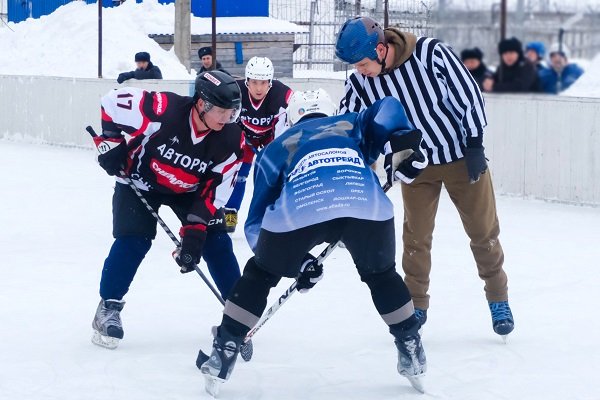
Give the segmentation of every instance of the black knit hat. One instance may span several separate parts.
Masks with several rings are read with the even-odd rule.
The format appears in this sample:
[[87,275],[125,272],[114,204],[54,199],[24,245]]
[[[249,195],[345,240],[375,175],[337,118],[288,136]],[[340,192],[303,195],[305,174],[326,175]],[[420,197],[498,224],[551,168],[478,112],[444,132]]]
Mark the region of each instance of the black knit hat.
[[476,59],[480,61],[483,59],[483,55],[484,55],[480,49],[476,47],[475,48],[469,49],[464,49],[461,53],[461,60],[463,61],[467,59]]
[[150,57],[149,53],[145,52],[139,52],[135,54],[135,62],[150,62]]
[[522,44],[517,38],[513,37],[512,38],[501,40],[498,45],[498,50],[500,55],[506,52],[513,51],[518,52],[516,53],[522,54],[523,50]]
[[212,47],[201,47],[198,51],[198,55],[200,59],[204,56],[209,55],[213,56],[212,55]]

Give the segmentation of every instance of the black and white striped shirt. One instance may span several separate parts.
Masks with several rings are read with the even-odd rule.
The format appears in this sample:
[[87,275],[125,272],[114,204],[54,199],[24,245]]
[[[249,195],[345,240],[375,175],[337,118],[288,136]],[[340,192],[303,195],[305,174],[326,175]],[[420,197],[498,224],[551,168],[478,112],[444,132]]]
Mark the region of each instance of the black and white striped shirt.
[[432,164],[444,164],[464,158],[464,149],[466,145],[480,147],[482,140],[484,128],[487,124],[484,107],[484,101],[478,86],[464,65],[448,46],[433,38],[419,37],[414,52],[407,61],[387,74],[371,78],[356,72],[346,80],[346,93],[340,104],[340,113],[358,112],[370,106],[376,101],[387,96],[393,96],[401,101],[411,122],[423,132],[423,143]]

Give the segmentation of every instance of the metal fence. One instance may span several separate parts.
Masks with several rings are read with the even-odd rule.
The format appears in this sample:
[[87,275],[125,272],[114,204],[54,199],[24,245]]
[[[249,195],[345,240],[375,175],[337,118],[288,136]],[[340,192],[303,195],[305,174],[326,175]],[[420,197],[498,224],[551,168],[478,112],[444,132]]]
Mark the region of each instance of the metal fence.
[[[487,54],[486,61],[492,65],[498,63],[497,44],[500,38],[500,17],[499,0],[388,0],[389,25],[396,26],[420,36],[431,36],[439,38],[449,44],[458,52],[467,47],[479,47]],[[309,28],[309,32],[296,35],[294,58],[294,68],[330,71],[342,70],[347,67],[334,57],[335,36],[343,22],[357,15],[370,16],[384,23],[384,0],[270,0],[270,16],[290,21]],[[518,36],[524,43],[535,40],[544,42],[548,48],[558,40],[559,29],[564,28],[564,42],[574,58],[591,58],[600,51],[600,0],[573,0],[561,2],[546,0],[519,0],[509,2],[507,36]]]
[[[287,20],[309,28],[309,32],[296,35],[296,50],[294,54],[295,69],[339,70],[345,68],[334,56],[335,36],[343,22],[357,15],[371,16],[383,22],[384,8],[384,0],[270,0],[270,17]],[[390,25],[396,25],[420,35],[432,35],[430,23],[434,0],[389,0],[389,19]]]

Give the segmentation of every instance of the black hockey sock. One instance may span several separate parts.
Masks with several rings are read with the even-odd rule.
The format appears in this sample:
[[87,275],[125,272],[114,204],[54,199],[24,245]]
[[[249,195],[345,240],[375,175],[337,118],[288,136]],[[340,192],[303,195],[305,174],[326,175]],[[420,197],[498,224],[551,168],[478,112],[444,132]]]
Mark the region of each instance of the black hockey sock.
[[400,275],[396,271],[394,266],[381,273],[375,274],[362,275],[361,280],[367,284],[370,290],[374,305],[381,316],[390,327],[396,327],[412,317],[414,313],[414,307],[412,306],[411,297],[407,288]]
[[276,286],[281,277],[272,274],[261,269],[256,263],[253,256],[247,263],[242,276],[238,281],[228,297],[223,316],[222,325],[231,333],[236,336],[245,336],[248,332],[258,321],[264,310],[266,308],[267,298],[271,288]]

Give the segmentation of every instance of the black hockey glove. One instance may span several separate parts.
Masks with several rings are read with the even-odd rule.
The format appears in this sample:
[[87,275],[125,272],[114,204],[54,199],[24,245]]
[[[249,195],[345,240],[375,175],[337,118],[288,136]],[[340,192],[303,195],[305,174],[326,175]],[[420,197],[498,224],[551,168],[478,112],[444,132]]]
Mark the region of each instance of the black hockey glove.
[[316,285],[316,283],[322,279],[324,274],[322,265],[318,263],[316,258],[309,253],[308,252],[303,261],[301,266],[300,273],[297,279],[297,285],[296,287],[300,293],[306,293]]
[[180,273],[187,273],[193,271],[198,264],[202,255],[202,251],[206,238],[206,226],[203,224],[197,224],[195,225],[188,225],[181,228],[180,235],[182,237],[181,244],[181,248],[176,249],[173,253],[173,255],[177,263],[181,268]]
[[120,73],[118,76],[117,81],[120,84],[127,80],[134,78],[135,75],[133,71],[129,72]]
[[425,151],[421,146],[419,149],[411,154],[409,157],[403,160],[395,171],[395,178],[400,180],[405,183],[409,184],[413,182],[423,171],[428,165],[428,159],[427,155]]
[[410,184],[423,170],[428,164],[428,160],[425,151],[420,147],[415,151],[410,149],[396,152],[392,151],[388,142],[385,147],[385,153],[384,166],[387,178],[387,182],[390,186],[396,181],[400,180],[405,183]]
[[124,137],[119,134],[117,137],[109,137],[104,132],[101,136],[97,136],[93,139],[99,153],[98,157],[98,161],[100,165],[109,175],[113,176],[118,175],[123,168],[123,165],[128,153],[127,146]]
[[465,148],[465,159],[467,167],[469,179],[471,184],[476,183],[479,179],[481,174],[485,173],[487,169],[487,164],[484,152],[484,146],[480,147],[469,147]]

